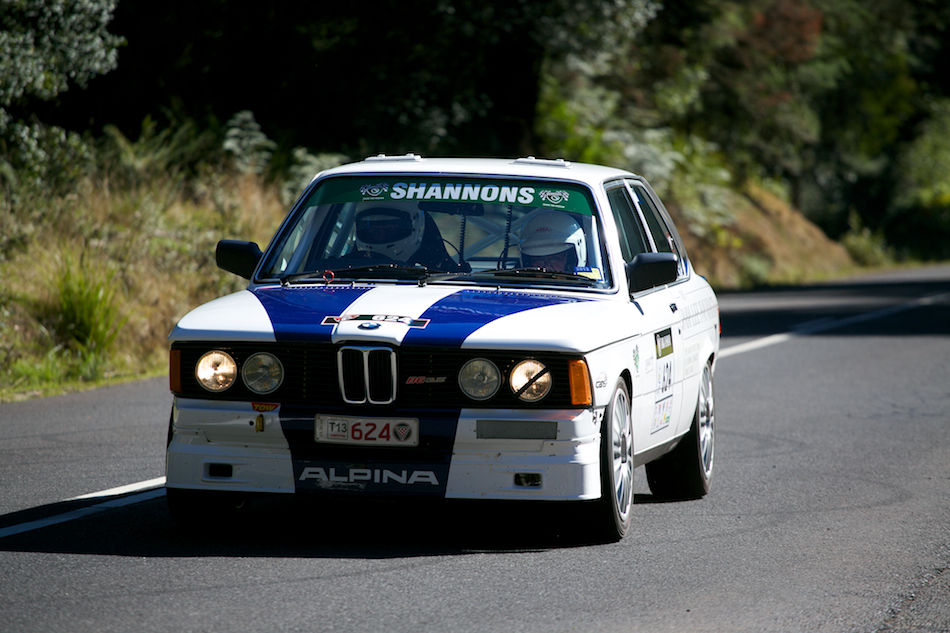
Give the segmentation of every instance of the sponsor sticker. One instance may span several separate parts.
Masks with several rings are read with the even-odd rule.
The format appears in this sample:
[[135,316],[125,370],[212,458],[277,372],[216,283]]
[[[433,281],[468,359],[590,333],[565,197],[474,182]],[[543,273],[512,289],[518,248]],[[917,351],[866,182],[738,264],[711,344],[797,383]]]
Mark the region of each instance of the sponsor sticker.
[[385,322],[394,323],[400,323],[412,328],[425,328],[429,323],[430,319],[419,319],[410,317],[394,315],[364,315],[350,314],[352,315],[330,316],[326,316],[321,323],[324,325],[335,325],[347,321],[356,321],[381,323]]
[[700,301],[687,305],[683,311],[682,319],[683,327],[688,331],[706,324],[715,319],[715,310],[717,306],[716,300],[712,296]]
[[669,328],[663,331],[655,333],[657,355],[657,359],[673,354],[673,341],[671,331]]
[[304,467],[298,479],[300,481],[312,480],[327,483],[363,483],[390,484],[406,486],[413,486],[419,484],[440,485],[436,473],[430,470],[421,470],[369,468]]
[[548,203],[553,206],[560,206],[570,199],[570,193],[564,190],[542,190],[537,194],[543,201]]
[[441,384],[446,382],[447,377],[415,376],[409,376],[407,379],[405,384],[409,385],[432,384]]
[[393,426],[393,431],[398,441],[405,442],[409,440],[412,436],[413,431],[412,426],[407,423],[398,423]]
[[592,208],[585,188],[561,182],[555,187],[547,187],[542,183],[481,179],[429,178],[421,177],[410,180],[396,179],[387,180],[375,179],[368,181],[351,177],[338,177],[326,181],[309,203],[313,205],[370,201],[419,201],[464,202],[490,204],[512,204],[552,208],[592,216]]
[[603,281],[603,275],[601,269],[589,267],[574,267],[574,273],[581,276],[597,281]]
[[695,343],[686,348],[684,356],[684,364],[686,375],[691,376],[699,372],[699,360],[701,345],[700,343]]
[[672,411],[673,397],[668,397],[656,403],[654,413],[651,429],[651,434],[666,428],[670,425]]
[[670,425],[673,408],[673,393],[672,389],[674,380],[673,351],[674,349],[671,328],[655,333],[656,359],[657,359],[656,372],[655,406],[651,434],[668,427]]
[[360,192],[364,200],[369,200],[382,199],[382,195],[389,191],[389,186],[386,182],[381,182],[376,184],[367,184],[360,187]]

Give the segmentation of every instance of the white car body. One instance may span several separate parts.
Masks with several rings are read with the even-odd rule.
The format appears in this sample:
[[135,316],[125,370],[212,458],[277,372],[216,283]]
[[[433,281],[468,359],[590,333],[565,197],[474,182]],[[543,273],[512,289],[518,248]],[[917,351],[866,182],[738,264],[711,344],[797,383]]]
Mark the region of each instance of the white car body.
[[[663,458],[691,433],[701,409],[709,420],[697,454],[704,495],[712,472],[712,375],[719,346],[718,303],[706,280],[695,273],[660,201],[641,177],[617,169],[547,160],[423,159],[411,156],[379,157],[318,173],[258,262],[247,289],[210,302],[185,315],[171,333],[173,406],[167,454],[167,488],[171,491],[430,496],[442,498],[538,501],[615,501],[603,522],[607,536],[621,538],[629,520],[633,467]],[[310,208],[344,217],[347,208],[365,204],[355,198],[320,198],[337,202],[305,207],[325,183],[364,183],[362,197],[384,202],[387,195],[404,196],[414,183],[436,203],[458,183],[477,183],[488,197],[511,184],[508,206],[471,199],[467,207],[417,205],[441,211],[442,224],[461,223],[460,236],[477,225],[489,257],[467,261],[457,247],[451,265],[495,267],[491,259],[502,246],[489,220],[505,211],[509,235],[498,258],[508,267],[518,232],[538,210],[532,204],[557,208],[564,201],[553,195],[543,204],[537,194],[547,187],[583,206],[576,216],[588,234],[589,266],[572,269],[592,282],[496,270],[423,279],[417,274],[322,272],[292,278],[287,273],[297,255],[277,257],[277,250],[290,253],[288,233]],[[285,383],[269,394],[253,394],[243,385],[240,368],[232,386],[218,393],[200,385],[194,364],[200,353],[217,349],[233,356],[238,366],[259,349],[279,357]],[[649,209],[668,227],[665,240],[646,238],[644,252],[669,251],[676,255],[676,278],[630,293],[626,268],[630,259],[617,209],[633,199],[630,214],[649,235]],[[502,367],[499,390],[486,400],[467,398],[457,375],[418,364],[456,369],[468,359],[483,357]],[[523,357],[550,363],[551,391],[537,402],[523,402],[513,393],[507,369]],[[381,359],[393,367],[393,393],[384,390],[383,403],[346,403],[344,362],[355,362],[364,374],[364,396],[372,401],[371,365]],[[417,420],[415,446],[374,446],[354,429],[403,420]],[[628,438],[606,436],[605,413],[617,397],[628,418],[612,416],[632,427]],[[569,398],[562,362],[583,361],[588,373],[571,375]],[[351,445],[320,440],[345,421]],[[513,204],[526,205],[528,198],[523,223],[514,222]],[[345,220],[338,218],[334,235],[345,230]],[[294,374],[305,371],[303,387]],[[586,379],[589,403],[582,397]]]

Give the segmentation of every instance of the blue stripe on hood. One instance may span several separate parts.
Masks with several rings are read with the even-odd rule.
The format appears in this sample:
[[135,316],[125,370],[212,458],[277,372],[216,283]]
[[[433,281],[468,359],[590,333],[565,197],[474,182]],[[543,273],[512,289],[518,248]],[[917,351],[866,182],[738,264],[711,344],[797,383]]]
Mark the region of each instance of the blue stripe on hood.
[[[587,300],[564,296],[493,290],[466,289],[446,296],[429,307],[420,317],[429,321],[425,328],[410,328],[401,345],[460,347],[471,334],[481,327],[497,319],[530,309]],[[277,341],[331,342],[333,325],[323,325],[324,317],[346,315],[352,303],[374,287],[319,287],[309,286],[288,288],[274,287],[258,288],[253,291],[264,307],[272,323]],[[398,304],[394,304],[387,313],[402,316]]]
[[301,287],[274,287],[258,288],[253,291],[264,307],[273,325],[275,336],[278,342],[295,341],[330,342],[333,329],[333,325],[321,325],[325,316],[338,316],[346,313],[347,308],[364,293],[370,291],[372,287]]
[[469,336],[481,327],[497,319],[530,309],[577,302],[586,300],[564,296],[541,294],[530,294],[491,290],[477,290],[471,289],[460,291],[444,298],[434,304],[419,317],[430,321],[425,329],[410,329],[403,341],[403,346],[410,345],[460,347]]

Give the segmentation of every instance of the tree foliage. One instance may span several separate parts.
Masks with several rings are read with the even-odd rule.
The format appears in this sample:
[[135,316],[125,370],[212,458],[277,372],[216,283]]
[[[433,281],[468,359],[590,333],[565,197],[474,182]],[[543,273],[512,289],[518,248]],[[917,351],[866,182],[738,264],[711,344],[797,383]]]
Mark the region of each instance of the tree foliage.
[[0,82],[0,182],[15,180],[18,171],[21,179],[37,184],[54,185],[75,175],[75,169],[89,160],[89,152],[77,134],[67,132],[61,128],[44,126],[31,112],[38,101],[50,101],[69,89],[70,83],[82,88],[94,77],[114,69],[117,64],[117,48],[123,39],[106,31],[117,0],[0,0]]
[[26,98],[48,100],[67,90],[70,82],[84,88],[90,79],[114,69],[117,63],[116,48],[122,39],[106,30],[117,0],[3,0],[0,15],[0,57],[4,62],[0,67],[0,105],[5,106]]
[[[935,145],[945,99],[950,98],[950,4],[933,0],[591,0],[378,0],[370,4],[299,2],[277,6],[248,0],[166,1],[159,11],[143,11],[139,2],[111,0],[4,0],[0,50],[16,63],[0,69],[0,122],[47,120],[66,129],[135,137],[145,120],[189,121],[218,135],[218,149],[231,129],[227,154],[236,162],[254,154],[241,143],[254,141],[259,151],[251,170],[260,171],[265,153],[271,174],[378,152],[459,155],[541,154],[620,165],[642,172],[682,206],[701,234],[729,220],[726,192],[749,180],[767,183],[835,237],[852,230],[856,213],[862,227],[913,250],[912,224],[944,231],[940,204],[942,181],[939,171],[922,169],[929,156],[943,155]],[[17,128],[23,147],[41,147],[39,131]],[[248,127],[222,125],[240,113]],[[79,146],[75,137],[67,137],[61,147]],[[88,90],[62,92],[71,82]],[[114,72],[116,46],[125,37]]]
[[[180,104],[179,116],[213,124],[243,110],[253,112],[264,132],[289,154],[289,147],[304,146],[319,152],[340,152],[356,155],[380,152],[511,155],[535,147],[534,122],[542,61],[547,57],[618,47],[636,33],[656,11],[652,0],[378,0],[370,4],[299,2],[280,6],[244,0],[166,1],[159,12],[143,12],[139,4],[126,0],[117,6],[113,28],[128,39],[116,71],[95,80],[85,94],[71,94],[47,114],[69,129],[115,125],[127,136],[135,133],[145,113],[159,115],[159,108]],[[102,95],[123,95],[121,100],[102,99]]]
[[[543,135],[549,147],[577,157],[598,157],[640,171],[671,188],[668,193],[694,213],[715,221],[720,168],[728,168],[734,186],[748,179],[765,180],[784,190],[787,198],[835,238],[852,229],[856,212],[864,229],[882,233],[908,251],[936,254],[933,248],[915,240],[907,227],[926,217],[944,217],[932,211],[923,214],[907,207],[907,200],[928,188],[914,185],[924,177],[919,165],[940,154],[932,142],[914,141],[938,125],[921,124],[940,115],[934,101],[946,97],[950,82],[938,69],[950,60],[946,35],[950,10],[944,3],[891,0],[869,3],[858,0],[749,0],[741,3],[722,0],[669,0],[616,64],[598,68],[585,58],[552,65],[540,106],[545,110]],[[948,228],[936,219],[928,224],[947,240]],[[937,169],[926,178],[945,181]],[[916,176],[905,173],[914,164]]]

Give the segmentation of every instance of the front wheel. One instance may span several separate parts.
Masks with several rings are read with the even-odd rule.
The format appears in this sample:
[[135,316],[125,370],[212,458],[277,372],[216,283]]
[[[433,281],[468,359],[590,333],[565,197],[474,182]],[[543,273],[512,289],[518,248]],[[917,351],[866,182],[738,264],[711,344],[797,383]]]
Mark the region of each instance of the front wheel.
[[651,491],[658,497],[668,499],[697,499],[709,493],[713,471],[715,439],[715,404],[711,360],[705,366],[702,374],[697,404],[692,424],[689,431],[672,451],[660,459],[646,465],[646,474]]
[[601,440],[601,479],[602,497],[599,503],[599,518],[598,525],[604,538],[611,541],[621,540],[630,526],[634,496],[633,487],[634,470],[633,451],[633,436],[631,406],[628,387],[621,378],[617,384],[602,423]]

